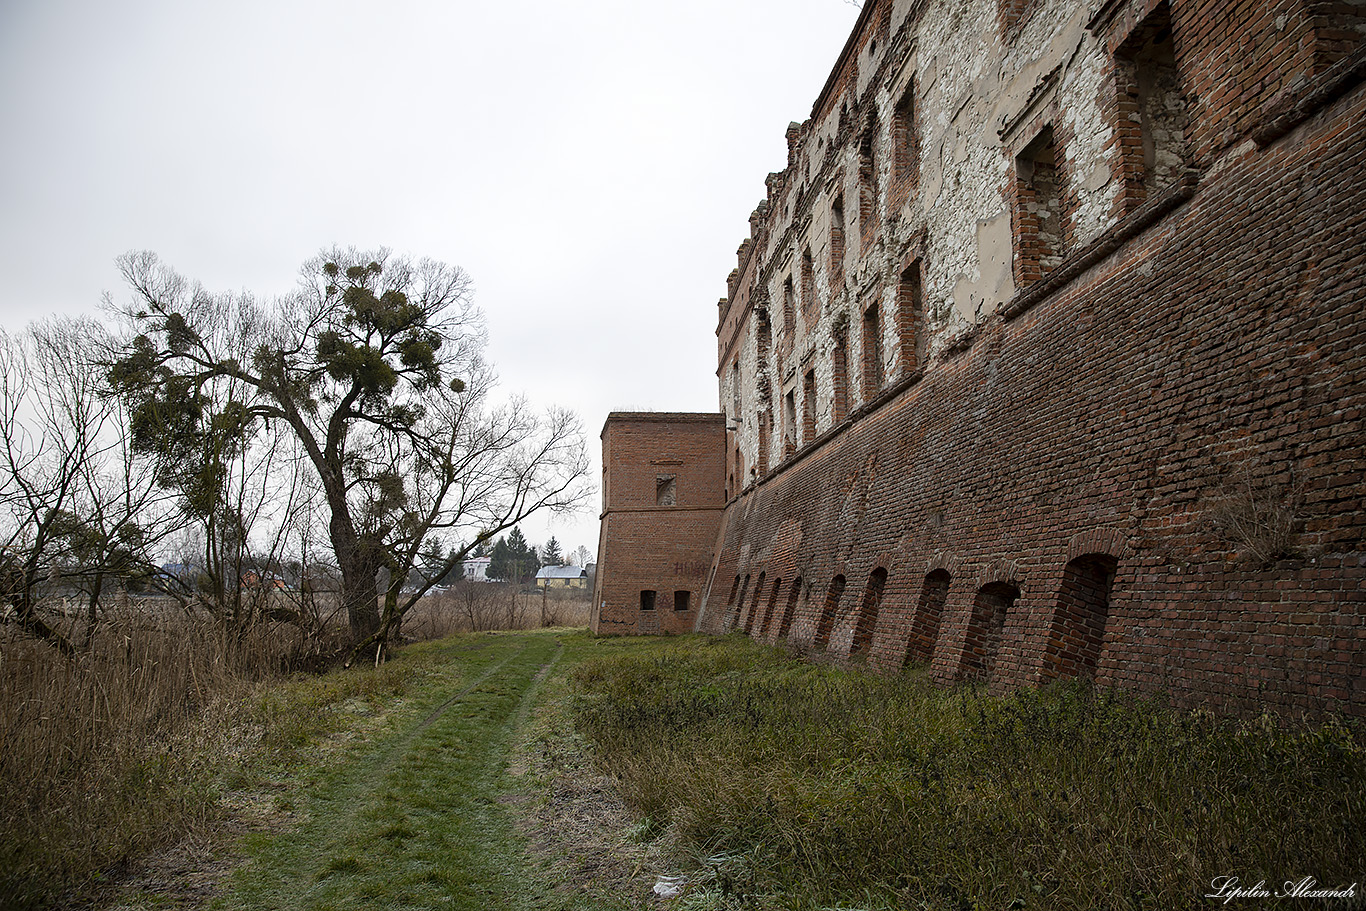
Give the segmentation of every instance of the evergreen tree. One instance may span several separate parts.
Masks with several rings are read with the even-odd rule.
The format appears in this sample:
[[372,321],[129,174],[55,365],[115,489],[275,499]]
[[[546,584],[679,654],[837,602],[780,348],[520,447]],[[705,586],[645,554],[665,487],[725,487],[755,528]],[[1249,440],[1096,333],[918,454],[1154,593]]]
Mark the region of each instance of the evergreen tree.
[[559,566],[564,565],[565,561],[561,553],[560,544],[556,538],[552,536],[543,547],[541,553],[541,564],[544,566]]

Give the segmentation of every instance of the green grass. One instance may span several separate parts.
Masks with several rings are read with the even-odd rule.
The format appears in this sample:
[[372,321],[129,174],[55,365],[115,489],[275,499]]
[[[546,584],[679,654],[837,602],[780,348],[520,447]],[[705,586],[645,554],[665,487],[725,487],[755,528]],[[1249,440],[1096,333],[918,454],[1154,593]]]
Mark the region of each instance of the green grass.
[[[508,805],[514,788],[505,768],[527,724],[547,673],[555,670],[566,650],[557,635],[540,633],[459,637],[430,645],[415,656],[422,665],[401,709],[392,712],[385,727],[365,748],[348,752],[324,774],[309,781],[297,801],[302,823],[288,832],[258,836],[248,845],[250,860],[236,878],[229,893],[213,905],[220,909],[307,909],[328,911],[352,908],[561,909],[614,907],[614,901],[562,893],[527,859]],[[309,704],[310,695],[276,693],[288,705]],[[566,637],[580,647],[589,640],[579,635]],[[305,761],[294,772],[306,775],[313,766]],[[326,680],[308,684],[314,689],[327,687]]]
[[1246,884],[1312,876],[1325,885],[1360,883],[1366,848],[1366,755],[1361,728],[1341,724],[1282,727],[1268,719],[1235,723],[1077,684],[990,698],[979,688],[938,689],[915,670],[896,677],[795,662],[778,651],[734,639],[658,641],[642,652],[588,661],[577,670],[576,721],[654,831],[673,831],[700,859],[682,908],[921,908],[1165,909],[1210,907],[1203,895],[1216,876],[1237,875]]

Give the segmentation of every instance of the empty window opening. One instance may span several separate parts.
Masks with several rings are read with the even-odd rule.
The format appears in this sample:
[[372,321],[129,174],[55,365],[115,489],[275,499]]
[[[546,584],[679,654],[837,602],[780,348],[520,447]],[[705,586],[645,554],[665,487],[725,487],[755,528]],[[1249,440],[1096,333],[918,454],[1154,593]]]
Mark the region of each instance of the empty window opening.
[[797,577],[792,583],[784,611],[781,617],[775,639],[787,639],[797,608],[798,599],[802,586],[802,577]]
[[1023,287],[1045,278],[1064,259],[1065,235],[1063,200],[1056,148],[1052,127],[1046,127],[1016,160],[1016,222],[1018,284]]
[[803,377],[803,401],[802,432],[803,445],[809,444],[815,439],[816,403],[816,383],[814,369],[807,371]]
[[640,593],[640,611],[651,611],[655,610],[656,602],[656,591],[652,590],[642,590]]
[[674,611],[686,611],[690,609],[690,605],[691,591],[681,590],[674,592]]
[[763,621],[759,633],[761,639],[765,637],[769,631],[773,620],[775,611],[783,585],[783,581],[780,577],[774,583],[772,587],[766,608]]
[[733,363],[731,372],[732,390],[732,400],[731,417],[733,421],[738,421],[741,411],[741,378],[739,361],[738,356]]
[[803,253],[801,265],[801,303],[804,316],[809,330],[813,317],[819,314],[819,309],[816,299],[815,277],[813,259],[809,246]]
[[758,578],[744,623],[743,630],[746,635],[751,634],[755,627],[755,622],[760,603],[761,595],[763,591],[765,579],[765,573],[761,572]]
[[790,390],[785,394],[783,415],[784,421],[784,458],[789,457],[795,452],[797,432],[796,419],[795,390]]
[[730,632],[739,622],[740,616],[743,612],[746,594],[747,593],[751,577],[747,574],[740,588],[738,596],[733,609],[728,607],[726,614],[726,621],[723,625],[724,631]]
[[1048,665],[1057,676],[1093,678],[1101,655],[1108,616],[1108,609],[1117,560],[1106,554],[1089,554],[1070,561],[1065,568],[1062,584],[1059,591],[1054,632],[1049,645],[1050,658]]
[[903,200],[907,198],[917,185],[920,165],[918,138],[915,116],[914,84],[909,84],[894,109],[893,131],[894,153],[894,173],[898,191]]
[[862,250],[870,249],[876,232],[877,196],[876,149],[878,124],[874,119],[864,131],[858,143],[859,169],[859,198],[860,244]]
[[1189,161],[1187,106],[1176,64],[1169,6],[1164,1],[1154,9],[1116,52],[1115,69],[1118,94],[1118,129],[1123,158],[1125,200],[1131,207],[1162,191],[1177,181]]
[[942,613],[946,601],[951,581],[951,575],[947,570],[939,569],[928,574],[925,578],[913,620],[905,658],[906,663],[932,661],[938,638]]
[[880,567],[873,571],[869,578],[859,610],[850,651],[850,657],[865,654],[870,650],[876,628],[878,616],[887,578],[887,571]]
[[864,311],[862,326],[864,402],[870,401],[883,384],[882,327],[878,306],[875,302]]
[[813,647],[818,650],[828,648],[830,637],[837,615],[840,601],[846,585],[846,581],[844,575],[836,575],[831,582],[818,620]]
[[969,624],[964,659],[965,676],[990,680],[994,671],[1003,631],[1008,612],[1014,607],[1020,593],[1017,585],[1009,582],[994,582],[982,587],[976,595]]
[[847,377],[848,369],[847,336],[843,331],[835,334],[832,355],[832,413],[833,423],[837,424],[845,419],[848,413]]
[[845,252],[845,224],[843,195],[839,194],[834,198],[831,208],[830,241],[831,293],[836,293],[835,289],[843,283],[843,271]]
[[918,259],[901,273],[898,288],[898,311],[897,315],[899,343],[903,375],[908,375],[919,369],[924,357],[924,309],[920,263]]
[[758,472],[761,477],[767,475],[769,467],[770,416],[766,413],[760,413],[758,420],[759,433]]
[[677,484],[675,475],[658,475],[656,481],[656,506],[676,506]]
[[734,581],[727,600],[727,607],[734,606],[741,579],[738,573]]
[[796,318],[795,292],[792,278],[790,276],[784,281],[783,290],[783,328],[787,345],[791,346],[795,334]]

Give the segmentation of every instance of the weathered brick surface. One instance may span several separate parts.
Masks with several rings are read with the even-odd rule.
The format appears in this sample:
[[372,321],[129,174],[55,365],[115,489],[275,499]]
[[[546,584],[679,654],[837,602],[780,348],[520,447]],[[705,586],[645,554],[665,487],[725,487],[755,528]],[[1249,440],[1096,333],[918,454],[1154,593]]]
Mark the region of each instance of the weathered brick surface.
[[[663,413],[612,413],[602,431],[604,476],[598,564],[591,624],[594,633],[613,634],[687,632],[694,628],[709,576],[724,504],[724,419],[722,415],[683,415]],[[653,609],[642,610],[641,591],[655,592]],[[687,592],[686,607],[678,593]]]
[[[846,658],[869,638],[868,661],[886,668],[928,658],[938,680],[987,675],[996,689],[1077,674],[1222,710],[1366,714],[1366,515],[1362,505],[1366,442],[1366,89],[1361,86],[1359,6],[1287,0],[1266,3],[1181,0],[915,2],[870,0],[809,121],[790,131],[788,169],[772,176],[718,314],[720,401],[734,430],[723,443],[729,505],[699,630],[739,629]],[[1021,269],[1020,155],[1047,127],[1055,136],[1064,250],[1051,275]],[[1144,188],[1139,111],[1186,110],[1179,151],[1188,169],[1171,187]],[[1184,100],[1146,100],[1131,67],[1166,23]],[[1303,111],[1307,97],[1313,111],[1286,134],[1264,127],[1279,111]],[[871,304],[881,308],[881,339],[860,330]],[[800,294],[790,329],[782,311],[787,282]],[[919,132],[910,146],[897,134],[908,121]],[[806,409],[806,376],[815,377],[814,407]],[[900,278],[915,263],[913,294]],[[919,314],[900,309],[922,294]]]

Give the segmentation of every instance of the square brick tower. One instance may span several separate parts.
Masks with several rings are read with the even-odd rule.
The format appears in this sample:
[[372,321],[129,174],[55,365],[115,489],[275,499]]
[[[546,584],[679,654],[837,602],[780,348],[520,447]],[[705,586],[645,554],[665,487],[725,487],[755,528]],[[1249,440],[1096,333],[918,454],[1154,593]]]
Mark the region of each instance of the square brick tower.
[[591,627],[598,634],[682,633],[693,630],[707,583],[725,504],[725,416],[721,414],[612,412],[602,430],[604,478],[598,562]]

